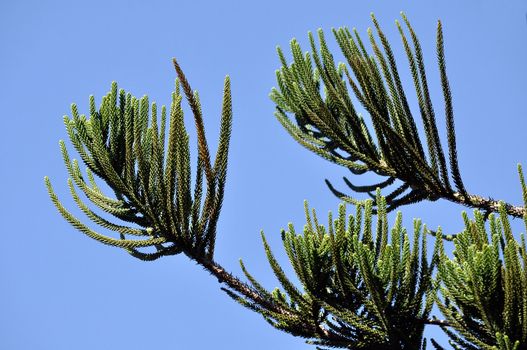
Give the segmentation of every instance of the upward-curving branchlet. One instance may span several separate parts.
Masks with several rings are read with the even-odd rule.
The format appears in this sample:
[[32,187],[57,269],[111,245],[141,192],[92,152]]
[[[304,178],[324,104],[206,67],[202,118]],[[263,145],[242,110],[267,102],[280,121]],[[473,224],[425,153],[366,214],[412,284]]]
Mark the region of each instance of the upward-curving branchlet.
[[[147,95],[139,99],[122,90],[118,90],[117,83],[112,83],[110,92],[102,98],[100,108],[96,109],[95,98],[90,96],[90,116],[80,115],[75,104],[71,106],[72,117],[64,116],[64,122],[71,142],[86,166],[86,177],[82,174],[77,160],[72,160],[64,142],[60,142],[61,152],[70,177],[68,183],[72,197],[83,213],[94,223],[108,230],[119,234],[119,239],[98,233],[84,224],[63,207],[52,188],[50,180],[46,177],[45,181],[52,201],[65,219],[77,229],[102,243],[126,249],[132,256],[144,260],[154,260],[162,256],[184,252],[189,255],[213,260],[216,227],[224,194],[232,116],[232,112],[229,77],[225,79],[219,144],[214,164],[211,163],[198,96],[191,88],[175,58],[174,63],[178,77],[168,114],[165,106],[161,107],[160,122],[156,102],[150,104]],[[198,152],[194,183],[192,188],[189,138],[184,123],[181,86],[194,116],[198,138]],[[114,223],[94,212],[83,201],[77,192],[76,187],[99,209],[128,224]],[[115,197],[106,196],[96,184],[94,175],[104,180],[115,193]],[[155,251],[145,252],[137,248],[152,247]],[[204,180],[206,185],[204,201],[202,201]],[[130,239],[136,235],[140,239]]]

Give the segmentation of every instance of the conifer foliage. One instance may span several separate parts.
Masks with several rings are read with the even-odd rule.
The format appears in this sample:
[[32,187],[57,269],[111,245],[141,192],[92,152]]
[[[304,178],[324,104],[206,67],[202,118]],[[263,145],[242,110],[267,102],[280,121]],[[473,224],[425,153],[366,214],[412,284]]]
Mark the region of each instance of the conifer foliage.
[[[213,257],[217,222],[222,204],[226,175],[232,113],[229,77],[225,81],[220,136],[215,163],[211,164],[198,93],[193,92],[176,60],[174,64],[178,77],[170,108],[168,121],[166,106],[161,107],[160,126],[156,102],[150,105],[147,95],[139,99],[119,88],[112,82],[111,90],[102,100],[100,108],[96,108],[94,96],[90,96],[90,116],[80,115],[75,104],[71,106],[72,118],[65,116],[64,120],[69,138],[86,166],[86,178],[82,175],[78,162],[71,159],[64,142],[60,141],[61,152],[70,177],[68,181],[71,194],[80,209],[95,223],[106,229],[119,233],[120,239],[109,237],[92,230],[66,210],[59,201],[48,178],[45,179],[51,199],[64,218],[77,229],[102,243],[126,249],[132,256],[144,260],[154,260],[165,255],[174,255],[182,252],[210,259]],[[192,189],[189,139],[184,122],[181,87],[193,112],[198,138],[198,151],[195,184]],[[79,197],[75,185],[100,209],[134,226],[125,226],[108,221],[91,210]],[[103,179],[115,193],[115,199],[104,195],[95,182],[94,174]],[[156,252],[142,252],[137,248],[152,247]],[[204,176],[206,185],[205,198],[202,202]],[[128,239],[127,236],[138,236],[142,239]],[[165,150],[165,138],[169,141]]]
[[[438,300],[437,305],[454,330],[444,328],[454,344],[461,349],[527,349],[527,248],[524,234],[521,235],[521,242],[515,240],[503,201],[499,207],[498,217],[491,213],[489,217],[489,229],[487,229],[483,215],[478,210],[474,211],[474,220],[470,220],[464,212],[465,229],[454,240],[454,258],[450,259],[443,253],[442,240],[438,240],[441,259],[439,266],[439,276],[442,282],[441,291],[444,300]],[[525,206],[527,206],[527,190],[521,166],[518,167]],[[523,219],[527,233],[527,214]]]
[[[277,72],[278,88],[271,91],[271,98],[276,104],[276,117],[291,136],[310,151],[359,175],[370,171],[387,178],[383,182],[359,187],[344,179],[351,190],[372,196],[364,202],[328,186],[343,201],[335,218],[330,212],[327,225],[320,224],[316,211],[305,204],[306,224],[300,234],[291,223],[282,233],[283,245],[299,284],[286,275],[262,233],[265,254],[280,286],[272,291],[265,289],[240,261],[246,283],[227,271],[214,260],[216,230],[224,194],[232,116],[230,80],[225,78],[219,140],[215,160],[211,160],[199,97],[188,82],[178,62],[174,59],[177,78],[170,108],[151,103],[148,97],[136,98],[113,84],[97,109],[94,96],[89,97],[89,116],[81,115],[73,103],[70,117],[64,117],[67,135],[87,170],[84,175],[77,160],[71,158],[64,141],[59,144],[69,177],[68,185],[75,204],[93,223],[115,235],[99,233],[82,222],[61,204],[47,176],[45,182],[52,201],[62,216],[79,231],[104,244],[122,248],[135,258],[151,261],[167,255],[184,253],[216,277],[229,297],[263,316],[272,326],[323,348],[424,350],[428,342],[423,337],[425,326],[439,326],[448,336],[453,349],[527,350],[527,248],[524,234],[518,242],[510,226],[509,217],[522,217],[527,231],[527,188],[521,166],[517,167],[525,206],[517,206],[467,193],[458,165],[451,93],[447,76],[441,22],[437,26],[437,55],[445,108],[447,150],[443,150],[430,97],[421,47],[412,26],[403,14],[406,30],[397,22],[412,77],[425,138],[421,139],[400,78],[392,49],[373,14],[372,18],[377,37],[369,29],[368,38],[374,54],[370,54],[357,32],[342,28],[332,31],[347,63],[335,63],[322,31],[318,31],[319,49],[309,33],[311,52],[303,53],[296,39],[291,42],[293,62],[289,65],[281,49],[277,50],[282,67]],[[454,236],[446,236],[414,219],[412,232],[404,228],[400,211],[390,226],[387,213],[403,205],[442,198],[474,208],[474,220],[464,213],[465,230]],[[198,148],[194,178],[192,174],[189,138],[183,117],[183,95],[194,117]],[[105,195],[95,179],[100,178],[114,193],[114,197]],[[370,117],[371,124],[359,114],[354,99],[360,103]],[[433,252],[427,251],[427,240],[431,233],[436,238]],[[451,258],[445,251],[445,243],[455,246]],[[385,196],[380,193],[397,182],[401,183]],[[355,214],[347,214],[346,202],[355,206]],[[445,349],[432,338],[431,343],[435,349]],[[436,304],[442,316],[430,314]]]
[[315,210],[310,214],[306,204],[306,223],[302,234],[298,234],[292,224],[282,234],[284,248],[303,288],[303,293],[286,277],[262,234],[264,245],[270,265],[284,292],[278,289],[271,292],[264,290],[242,265],[243,271],[254,287],[262,296],[288,309],[292,317],[283,317],[261,306],[230,294],[240,303],[260,313],[276,328],[295,334],[297,318],[309,317],[313,323],[322,325],[330,339],[322,338],[311,342],[318,345],[333,346],[339,345],[355,349],[420,349],[423,331],[434,301],[432,274],[435,264],[427,262],[426,229],[418,219],[414,221],[413,239],[402,226],[402,216],[399,212],[392,228],[388,228],[385,199],[377,192],[379,210],[375,228],[372,221],[372,200],[357,204],[355,215],[346,216],[346,208],[344,204],[339,205],[338,217],[334,220],[330,212],[327,227],[319,224]]
[[[462,180],[458,163],[451,91],[447,77],[441,21],[437,26],[437,55],[445,106],[450,172],[438,132],[434,110],[428,89],[427,77],[420,43],[406,16],[401,14],[410,34],[409,38],[398,21],[396,21],[408,60],[413,80],[426,140],[422,142],[403,87],[393,52],[387,38],[372,13],[372,19],[378,39],[370,28],[368,36],[374,55],[369,54],[359,34],[346,28],[334,29],[333,33],[347,63],[335,63],[322,30],[318,30],[319,50],[316,45],[314,35],[309,33],[311,52],[302,53],[301,47],[295,39],[291,40],[292,64],[288,64],[280,47],[278,53],[282,66],[276,73],[278,89],[273,89],[270,96],[277,106],[275,115],[290,135],[302,145],[325,159],[347,168],[355,175],[371,172],[387,178],[382,182],[364,186],[356,186],[344,177],[345,182],[353,191],[372,194],[378,188],[385,188],[400,180],[401,184],[386,195],[389,212],[402,205],[418,202],[425,199],[434,200],[441,198],[490,211],[497,211],[498,202],[467,193]],[[366,120],[359,114],[349,90],[369,114],[374,130],[369,130]],[[337,190],[326,180],[331,191],[341,199],[354,204],[357,200]],[[525,212],[523,208],[506,205],[509,214],[519,217]],[[287,114],[293,114],[295,121],[290,119]],[[450,182],[451,175],[455,188]]]

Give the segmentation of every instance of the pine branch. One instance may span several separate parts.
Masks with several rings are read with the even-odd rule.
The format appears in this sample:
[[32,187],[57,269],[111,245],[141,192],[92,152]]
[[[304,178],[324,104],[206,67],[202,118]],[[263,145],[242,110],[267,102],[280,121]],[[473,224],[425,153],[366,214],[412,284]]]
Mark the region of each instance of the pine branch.
[[[178,77],[170,108],[170,119],[167,132],[166,107],[161,107],[161,129],[158,128],[157,104],[150,104],[147,96],[138,99],[117,88],[115,81],[97,109],[94,97],[90,96],[90,116],[79,115],[76,105],[72,105],[72,118],[65,117],[64,121],[71,141],[87,168],[88,183],[80,170],[76,160],[72,160],[63,141],[60,142],[61,152],[70,177],[68,181],[71,194],[78,207],[90,220],[106,229],[120,233],[118,239],[94,231],[69,212],[60,202],[47,176],[45,180],[51,200],[63,217],[76,228],[87,235],[105,244],[122,248],[138,259],[149,261],[168,255],[183,253],[198,257],[213,258],[216,227],[222,204],[226,178],[229,142],[232,120],[232,109],[229,77],[225,79],[219,143],[214,166],[210,161],[201,108],[197,93],[193,92],[180,66],[174,58],[174,64]],[[189,139],[184,122],[180,86],[181,84],[194,116],[198,137],[198,151],[195,187],[192,195]],[[107,220],[88,207],[75,190],[76,185],[93,205],[132,226],[124,225]],[[95,182],[94,174],[103,180],[115,193],[115,199],[104,195]],[[206,179],[205,199],[202,203],[203,171]],[[128,239],[127,235],[142,236],[142,239]],[[136,248],[149,248],[155,252],[140,251]]]
[[[498,201],[468,193],[462,179],[458,162],[452,96],[446,71],[446,64],[441,21],[437,27],[437,56],[444,101],[447,136],[447,152],[442,147],[428,85],[422,50],[418,39],[406,16],[401,14],[410,34],[409,39],[400,24],[396,23],[407,55],[416,93],[425,136],[424,142],[419,136],[417,126],[408,103],[391,47],[376,18],[372,14],[372,19],[380,44],[370,28],[367,33],[374,54],[369,54],[356,31],[352,34],[346,27],[332,31],[347,63],[336,64],[329,50],[322,30],[318,30],[319,48],[315,42],[314,36],[309,32],[310,52],[304,53],[296,40],[291,40],[292,64],[288,64],[282,51],[277,49],[282,66],[277,73],[278,88],[271,90],[270,98],[276,103],[276,117],[291,135],[303,146],[333,163],[347,168],[356,175],[372,172],[387,179],[377,184],[357,186],[346,180],[346,184],[354,191],[369,192],[377,186],[386,187],[395,179],[402,182],[392,194],[386,196],[388,207],[392,210],[398,207],[427,199],[433,201],[441,198],[463,205],[491,212],[498,212]],[[357,112],[352,100],[353,94],[369,114],[373,128],[371,132]],[[505,209],[508,215],[521,218],[527,211],[525,207],[506,204]],[[329,188],[337,197],[350,203],[356,203],[357,199],[338,190],[326,180]],[[404,195],[401,188],[410,188],[412,193]],[[425,143],[428,149],[426,153],[423,147]],[[448,152],[449,162],[444,156]],[[453,178],[454,186],[449,181]]]
[[[375,349],[416,348],[421,346],[424,325],[449,326],[448,322],[429,317],[433,295],[432,272],[436,262],[428,264],[425,253],[421,252],[426,244],[426,235],[420,225],[415,225],[414,242],[412,249],[400,215],[392,229],[390,239],[384,200],[378,191],[376,199],[379,207],[377,229],[374,234],[372,227],[373,201],[357,204],[357,214],[346,217],[345,205],[341,205],[336,220],[330,212],[327,227],[320,225],[314,211],[312,217],[306,206],[306,222],[303,234],[297,234],[292,224],[282,234],[283,245],[303,290],[292,284],[275,258],[263,235],[264,247],[271,267],[283,290],[267,291],[242,267],[246,275],[261,299],[257,301],[251,296],[242,298],[245,292],[229,295],[246,307],[261,314],[272,325],[291,334],[308,338],[310,343],[326,346]],[[276,311],[277,304],[286,310],[287,316]],[[305,322],[318,332],[306,332]]]

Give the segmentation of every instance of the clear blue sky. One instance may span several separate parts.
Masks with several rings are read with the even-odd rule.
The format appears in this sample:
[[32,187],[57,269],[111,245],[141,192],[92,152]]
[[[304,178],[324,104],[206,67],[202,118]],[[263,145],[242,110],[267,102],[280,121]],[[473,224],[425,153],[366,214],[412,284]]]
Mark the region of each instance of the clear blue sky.
[[[519,203],[521,199],[515,167],[519,161],[527,167],[526,113],[527,89],[527,3],[523,1],[444,1],[438,2],[384,1],[102,1],[1,1],[0,6],[0,95],[2,134],[0,138],[2,245],[0,257],[0,349],[246,349],[310,349],[303,341],[273,329],[258,315],[240,307],[219,290],[218,283],[194,263],[181,256],[165,258],[152,263],[139,262],[118,249],[100,245],[74,230],[59,216],[49,200],[42,179],[47,174],[66,205],[74,208],[67,192],[66,177],[57,142],[67,137],[61,119],[74,101],[84,113],[90,93],[98,98],[106,92],[112,79],[137,96],[147,94],[160,104],[168,104],[175,76],[170,58],[177,56],[192,85],[201,95],[208,134],[216,143],[223,78],[228,73],[232,80],[234,120],[226,196],[218,230],[216,260],[239,276],[238,258],[243,257],[249,269],[270,289],[276,285],[260,244],[259,231],[263,228],[281,261],[286,265],[278,232],[291,220],[300,228],[304,223],[302,202],[306,198],[321,214],[337,207],[339,201],[328,192],[322,180],[328,177],[341,187],[341,177],[349,173],[309,153],[291,139],[273,117],[274,106],[268,98],[279,65],[274,46],[286,47],[294,36],[307,48],[306,32],[320,27],[329,32],[332,27],[351,26],[364,33],[371,24],[369,15],[373,10],[396,49],[404,82],[410,82],[394,21],[404,9],[421,39],[428,68],[432,97],[440,113],[442,102],[435,63],[435,30],[437,18],[443,20],[447,64],[454,101],[461,171],[469,192]],[[406,226],[410,226],[412,217],[420,217],[430,226],[442,225],[446,231],[456,231],[462,227],[461,207],[442,201],[403,208]],[[426,335],[443,336],[433,326]],[[358,183],[368,182],[368,178],[354,180]]]

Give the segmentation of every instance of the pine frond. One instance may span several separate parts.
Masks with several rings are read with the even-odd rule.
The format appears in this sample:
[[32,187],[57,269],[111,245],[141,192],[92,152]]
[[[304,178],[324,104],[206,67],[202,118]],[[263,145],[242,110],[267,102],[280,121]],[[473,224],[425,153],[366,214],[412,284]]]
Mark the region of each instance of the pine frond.
[[428,262],[422,245],[426,243],[426,236],[420,224],[414,225],[413,245],[402,226],[402,219],[400,213],[389,238],[385,200],[378,190],[376,198],[379,210],[376,230],[372,221],[373,201],[357,203],[357,214],[347,216],[345,204],[341,204],[336,218],[330,213],[327,227],[320,225],[315,215],[311,215],[306,203],[306,224],[302,233],[297,233],[292,223],[282,233],[283,246],[302,288],[302,291],[287,277],[272,252],[263,234],[264,247],[271,267],[281,285],[281,289],[271,292],[264,289],[246,269],[242,263],[242,269],[251,283],[268,305],[280,305],[291,314],[287,320],[259,302],[246,298],[241,302],[263,316],[274,326],[291,334],[306,337],[305,330],[310,327],[297,328],[299,324],[311,324],[312,332],[308,333],[309,343],[325,346],[359,349],[418,349],[422,347],[422,333],[434,299],[432,272],[435,264]]
[[[462,180],[458,160],[451,89],[447,78],[442,25],[438,21],[437,32],[437,57],[445,107],[447,149],[442,146],[427,80],[424,58],[419,39],[406,16],[401,13],[408,35],[398,21],[396,23],[406,54],[413,81],[425,138],[422,140],[400,76],[399,69],[390,43],[373,13],[372,20],[375,30],[368,29],[368,38],[373,52],[369,54],[357,31],[345,28],[333,29],[333,35],[347,63],[335,63],[322,30],[317,30],[318,46],[313,32],[308,33],[310,52],[303,53],[300,45],[294,38],[290,44],[293,63],[288,63],[282,49],[277,49],[281,67],[277,72],[277,88],[272,89],[270,97],[276,105],[275,116],[293,138],[304,147],[331,162],[347,168],[356,175],[372,172],[387,179],[377,184],[355,186],[346,180],[346,184],[354,191],[370,193],[377,187],[386,188],[398,179],[402,183],[385,195],[389,210],[424,200],[434,201],[442,198],[468,206],[496,212],[498,202],[468,193]],[[357,201],[349,195],[336,189],[326,180],[330,191],[340,199],[353,204]],[[356,99],[369,114],[372,126],[367,126],[362,116],[357,113],[352,97]],[[506,205],[507,214],[522,218],[526,208]],[[402,189],[410,189],[409,193],[404,194]]]
[[[228,151],[232,120],[232,112],[229,77],[225,79],[219,146],[214,165],[211,165],[199,97],[192,90],[178,63],[174,59],[174,64],[178,77],[170,108],[170,117],[168,121],[166,106],[161,106],[161,123],[159,128],[157,103],[150,103],[147,96],[138,99],[118,88],[114,81],[108,94],[102,98],[101,105],[97,108],[94,97],[90,96],[90,116],[79,115],[76,105],[72,105],[72,118],[65,117],[64,122],[71,141],[87,168],[87,181],[75,159],[71,159],[64,142],[59,142],[63,159],[70,177],[68,183],[72,197],[79,208],[92,222],[108,230],[119,233],[118,239],[95,232],[64,208],[54,191],[48,178],[45,180],[51,200],[61,214],[71,225],[92,238],[105,244],[123,248],[136,258],[147,261],[183,252],[197,259],[213,260],[216,225],[220,213],[226,179]],[[189,137],[185,128],[180,84],[183,89],[194,116],[198,137],[198,151],[195,188],[191,190],[191,174]],[[129,226],[107,220],[83,201],[74,187],[79,188],[89,201],[96,207],[120,220],[134,224]],[[115,192],[115,199],[104,195],[95,182],[95,175],[103,180]],[[203,171],[206,176],[206,196],[202,203]],[[129,240],[126,235],[143,236],[143,239]],[[156,250],[152,253],[137,250],[146,247]]]

